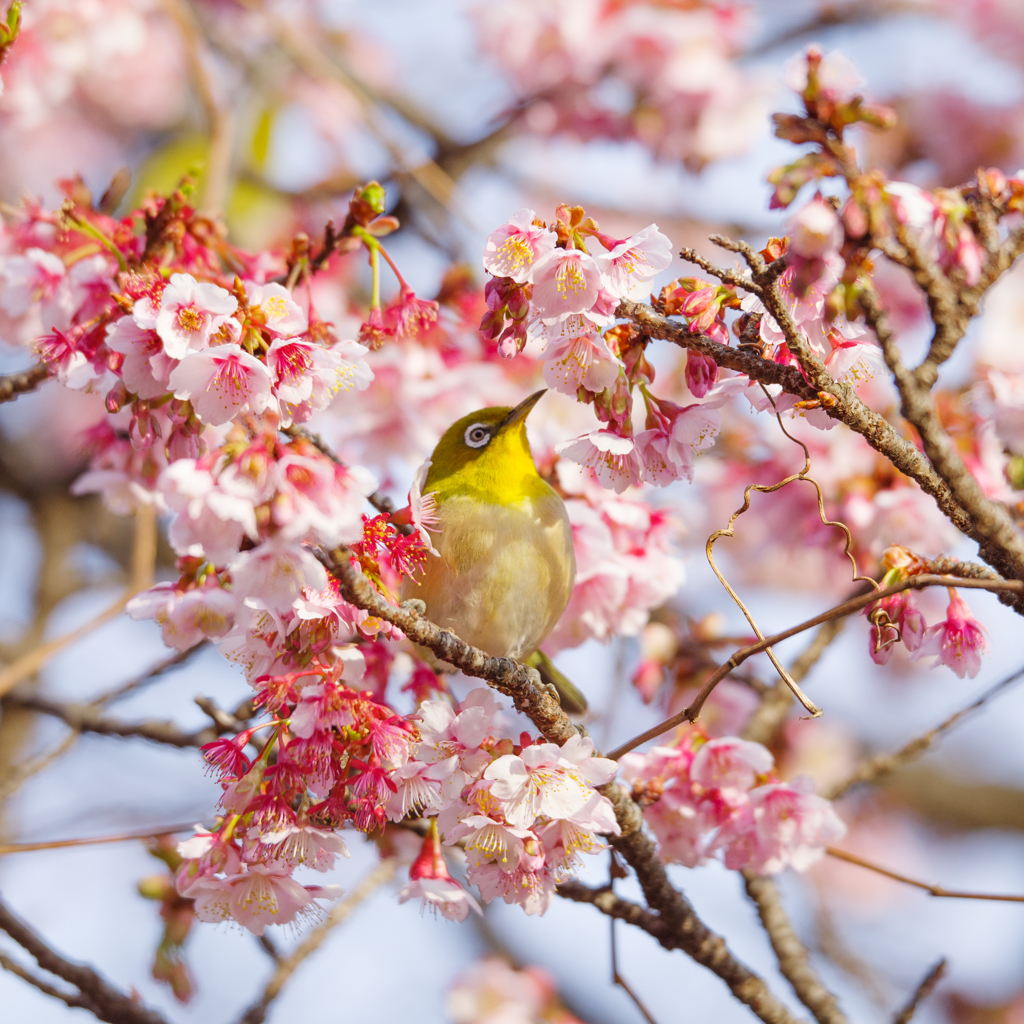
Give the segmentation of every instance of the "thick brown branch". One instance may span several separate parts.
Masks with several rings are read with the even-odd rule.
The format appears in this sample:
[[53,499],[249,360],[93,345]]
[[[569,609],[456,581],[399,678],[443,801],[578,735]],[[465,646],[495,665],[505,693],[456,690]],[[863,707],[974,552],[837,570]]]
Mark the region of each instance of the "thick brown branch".
[[165,1018],[128,997],[112,987],[92,968],[66,960],[50,948],[25,923],[20,920],[0,900],[0,930],[5,932],[34,958],[41,968],[75,986],[96,1017],[111,1024],[166,1024]]
[[680,923],[663,914],[656,914],[617,896],[608,888],[592,889],[575,880],[559,884],[556,891],[565,898],[591,904],[610,917],[627,922],[648,932],[666,949],[679,949],[712,970],[727,984],[735,997],[748,1005],[761,1020],[796,1023],[796,1018],[770,993],[762,980],[730,957],[722,939],[707,931],[695,915]]
[[[929,388],[921,385],[912,371],[902,364],[894,338],[881,311],[873,301],[865,300],[867,320],[881,342],[885,358],[901,396],[901,411],[904,417],[917,428],[926,454],[935,471],[945,484],[957,505],[968,517],[967,529],[954,519],[955,525],[979,543],[982,556],[1005,576],[1024,580],[1024,538],[1005,509],[985,495],[978,481],[965,465],[953,442],[941,425]],[[1024,614],[1024,602],[1018,600],[1013,606]]]
[[[735,996],[768,1024],[795,1024],[792,1015],[771,993],[763,981],[733,957],[722,938],[706,928],[684,896],[671,885],[664,863],[658,858],[653,841],[643,832],[641,810],[622,787],[613,781],[599,790],[612,802],[622,834],[610,841],[633,868],[648,904],[677,936],[678,946],[724,981]],[[516,708],[526,714],[549,742],[562,744],[578,733],[575,726],[555,699],[539,688],[538,673],[509,658],[492,658],[419,614],[411,601],[398,608],[380,596],[352,564],[348,551],[339,548],[322,559],[338,580],[341,594],[347,601],[399,627],[411,641],[431,650],[439,658],[473,677],[484,679],[497,690],[511,697]]]
[[793,928],[784,909],[778,889],[773,879],[744,870],[746,892],[757,908],[760,919],[768,935],[779,964],[780,971],[790,983],[799,999],[810,1011],[819,1024],[846,1024],[846,1017],[839,1008],[836,997],[824,986],[810,962],[810,955]]
[[828,385],[818,388],[808,382],[798,370],[763,358],[751,350],[734,348],[714,342],[702,335],[692,333],[682,324],[660,314],[645,304],[623,300],[617,310],[617,315],[631,320],[648,336],[666,340],[685,348],[692,348],[712,357],[719,365],[735,370],[763,383],[781,385],[785,392],[805,400],[817,400],[819,390],[828,393],[835,401],[823,406],[825,413],[861,434],[872,447],[887,458],[898,470],[917,482],[936,502],[940,509],[962,532],[977,539],[971,518],[957,503],[949,487],[919,450],[909,441],[900,436],[884,417],[871,411],[856,395],[852,388],[832,382],[823,369],[818,381]]
[[39,363],[24,371],[8,375],[0,376],[0,403],[14,400],[21,394],[33,391],[37,386],[48,378],[49,372],[45,364]]
[[61,991],[13,961],[4,954],[0,952],[0,967],[15,975],[34,987],[44,994],[61,1001],[70,1007],[86,1009],[92,1011],[92,1004],[79,995]]

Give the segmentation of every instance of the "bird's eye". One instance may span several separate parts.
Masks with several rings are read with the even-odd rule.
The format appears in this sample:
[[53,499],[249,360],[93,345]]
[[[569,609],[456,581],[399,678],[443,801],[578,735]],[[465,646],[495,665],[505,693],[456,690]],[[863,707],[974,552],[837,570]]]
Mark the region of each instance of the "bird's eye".
[[469,426],[466,430],[464,436],[465,443],[472,448],[482,448],[488,443],[491,437],[489,429],[483,424],[476,423]]

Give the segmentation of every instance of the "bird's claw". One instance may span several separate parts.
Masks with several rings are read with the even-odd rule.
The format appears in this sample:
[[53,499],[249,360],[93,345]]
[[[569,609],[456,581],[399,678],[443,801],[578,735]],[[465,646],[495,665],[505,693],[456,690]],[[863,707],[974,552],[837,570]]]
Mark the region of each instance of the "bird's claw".
[[422,617],[426,615],[426,606],[423,600],[417,598],[414,598],[401,602],[400,607],[401,609],[415,614]]

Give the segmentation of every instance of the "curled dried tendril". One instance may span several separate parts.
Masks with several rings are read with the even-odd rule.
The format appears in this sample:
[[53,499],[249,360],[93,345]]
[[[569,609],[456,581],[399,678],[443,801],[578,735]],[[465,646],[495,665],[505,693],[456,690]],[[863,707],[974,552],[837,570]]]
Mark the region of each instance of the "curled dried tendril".
[[[803,470],[771,485],[750,484],[745,488],[743,504],[730,518],[727,526],[714,532],[707,541],[706,553],[709,564],[719,581],[742,612],[759,640],[765,639],[748,608],[716,565],[713,553],[714,543],[722,537],[733,537],[735,520],[750,508],[750,492],[772,493],[796,481],[804,481],[813,485],[816,491],[819,517],[823,525],[841,529],[845,537],[844,553],[851,563],[854,582],[867,582],[877,591],[880,587],[874,579],[859,574],[857,564],[852,552],[853,539],[849,528],[842,522],[829,520],[825,513],[823,495],[820,485],[810,476],[811,458],[807,446],[788,431],[783,423],[773,398],[762,383],[761,388],[772,405],[779,427],[786,436],[803,450],[805,460]],[[781,663],[769,646],[765,651],[779,675],[811,717],[819,717],[823,712],[803,691]],[[899,640],[899,629],[890,622],[884,611],[878,609],[885,618],[878,631],[880,640],[884,629],[894,629],[896,637],[881,646],[889,646]]]

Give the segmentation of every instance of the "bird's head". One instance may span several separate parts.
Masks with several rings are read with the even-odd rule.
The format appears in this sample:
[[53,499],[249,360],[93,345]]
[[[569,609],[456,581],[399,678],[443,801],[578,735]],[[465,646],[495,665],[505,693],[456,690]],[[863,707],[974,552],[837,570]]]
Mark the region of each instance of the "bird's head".
[[540,390],[515,407],[488,407],[463,417],[452,425],[440,439],[431,456],[431,464],[424,486],[424,492],[437,491],[441,500],[454,495],[471,495],[487,501],[508,504],[518,502],[529,492],[532,481],[539,479],[530,451],[525,428],[526,417],[546,391]]

